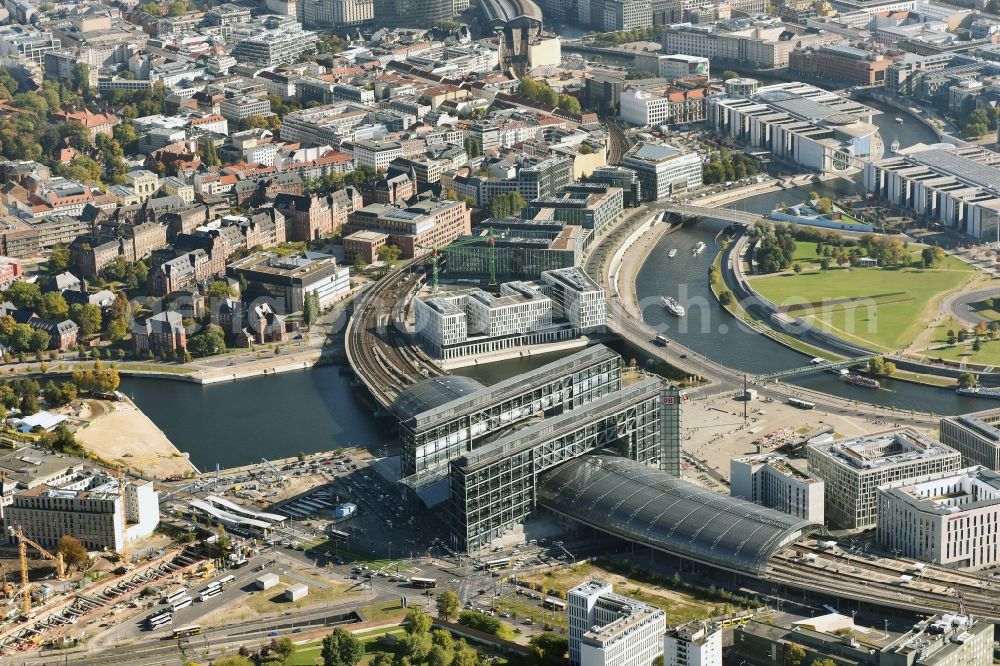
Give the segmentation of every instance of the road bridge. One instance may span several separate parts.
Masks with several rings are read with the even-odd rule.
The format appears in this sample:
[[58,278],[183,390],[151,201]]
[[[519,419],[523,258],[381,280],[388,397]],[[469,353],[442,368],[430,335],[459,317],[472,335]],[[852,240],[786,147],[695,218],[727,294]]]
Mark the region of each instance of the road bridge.
[[674,203],[661,204],[653,206],[684,219],[699,219],[722,222],[751,228],[763,217],[759,214],[727,208],[711,208],[688,204]]

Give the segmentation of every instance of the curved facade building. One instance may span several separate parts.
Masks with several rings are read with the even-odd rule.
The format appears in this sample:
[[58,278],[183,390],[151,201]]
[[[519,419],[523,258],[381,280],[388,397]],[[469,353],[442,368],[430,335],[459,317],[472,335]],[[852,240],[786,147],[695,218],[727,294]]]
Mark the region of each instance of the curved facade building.
[[448,21],[454,17],[454,0],[374,0],[374,20],[377,27],[400,28],[431,28],[443,21]]
[[538,5],[531,0],[479,0],[480,14],[493,33],[498,36],[500,47],[499,57],[501,70],[513,69],[518,76],[523,75],[528,66],[530,48],[539,38],[543,24],[543,14]]

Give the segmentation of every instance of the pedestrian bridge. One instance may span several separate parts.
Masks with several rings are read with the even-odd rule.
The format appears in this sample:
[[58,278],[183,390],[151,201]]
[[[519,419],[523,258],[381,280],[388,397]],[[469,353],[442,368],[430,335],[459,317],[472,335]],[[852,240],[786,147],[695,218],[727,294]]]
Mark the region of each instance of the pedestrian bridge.
[[750,228],[763,218],[760,214],[726,208],[714,208],[678,203],[670,203],[658,207],[666,212],[680,217],[684,219],[701,219],[725,222]]

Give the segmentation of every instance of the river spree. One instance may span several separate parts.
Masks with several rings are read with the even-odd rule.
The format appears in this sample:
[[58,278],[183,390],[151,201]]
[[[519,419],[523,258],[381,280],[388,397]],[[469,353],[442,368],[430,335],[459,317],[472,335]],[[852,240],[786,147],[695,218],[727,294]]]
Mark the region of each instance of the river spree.
[[[192,462],[202,471],[260,461],[260,457],[278,457],[359,444],[379,447],[392,440],[392,433],[383,431],[372,415],[373,406],[360,399],[338,367],[325,367],[208,386],[170,380],[125,378],[121,387],[181,451],[189,452]],[[690,249],[700,240],[713,249],[717,228],[702,224],[665,237],[637,276],[637,294],[652,304],[643,311],[648,323],[667,326],[667,334],[711,359],[753,373],[803,366],[807,358],[741,326],[718,305],[708,288],[707,271],[715,251],[692,257]],[[887,379],[883,391],[868,391],[844,385],[831,375],[815,375],[798,379],[800,385],[845,397],[909,409],[932,409],[939,413],[958,413],[983,407],[983,401],[959,397],[951,390],[925,388]],[[876,119],[887,147],[897,138],[903,146],[937,141],[934,134],[914,117],[871,101],[866,103],[884,112]],[[859,191],[858,182],[840,179],[804,188],[771,193],[741,201],[733,207],[756,212],[768,212],[782,202],[790,204],[803,200],[811,190],[832,197]],[[487,385],[558,358],[556,353],[462,369],[454,373],[474,377]],[[683,320],[669,319],[659,302],[659,295],[680,295],[683,301],[697,300]],[[675,259],[665,258],[672,246],[679,250]],[[903,117],[902,125],[893,119]]]

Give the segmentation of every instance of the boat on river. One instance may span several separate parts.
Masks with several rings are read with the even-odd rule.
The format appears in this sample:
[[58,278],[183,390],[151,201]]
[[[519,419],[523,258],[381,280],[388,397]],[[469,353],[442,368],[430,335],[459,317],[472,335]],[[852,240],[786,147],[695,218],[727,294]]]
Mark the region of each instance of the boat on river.
[[661,299],[665,308],[671,313],[679,317],[683,317],[685,314],[685,309],[675,298],[667,296]]
[[902,117],[895,117],[895,122],[899,124],[902,124],[904,121]]
[[692,256],[696,256],[702,253],[707,247],[705,243],[700,241],[692,248]]
[[956,393],[963,396],[994,399],[1000,399],[1000,388],[996,387],[968,387],[966,388],[960,388],[956,389]]
[[672,248],[668,253],[668,257],[671,258],[675,257],[678,251],[677,248]]
[[881,388],[880,383],[877,379],[854,373],[849,373],[841,376],[846,383],[865,388],[877,390]]

